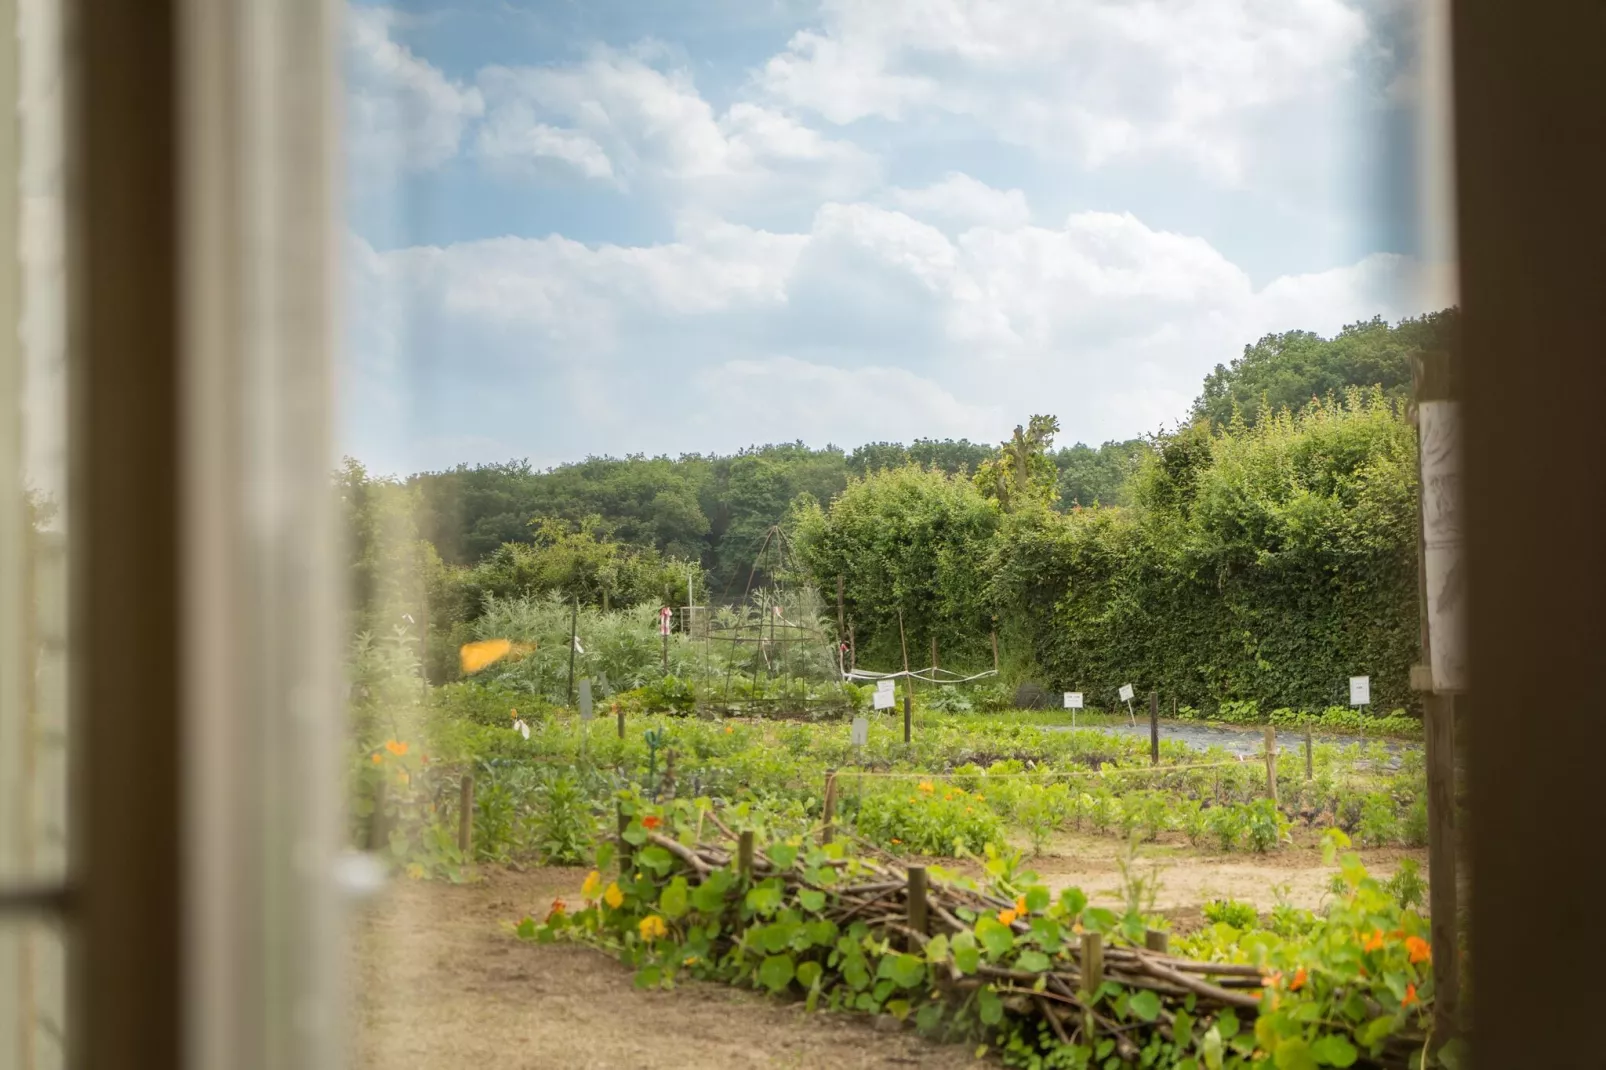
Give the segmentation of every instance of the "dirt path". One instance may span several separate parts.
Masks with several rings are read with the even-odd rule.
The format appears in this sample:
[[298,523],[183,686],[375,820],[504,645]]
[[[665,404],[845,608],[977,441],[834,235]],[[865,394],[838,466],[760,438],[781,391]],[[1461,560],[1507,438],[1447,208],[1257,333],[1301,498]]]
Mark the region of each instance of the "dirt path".
[[[354,1045],[357,1066],[374,1070],[493,1070],[613,1067],[680,1068],[841,1067],[849,1070],[916,1065],[944,1070],[976,1066],[972,1048],[930,1044],[884,1020],[823,1013],[809,1016],[798,1006],[726,986],[692,983],[670,992],[635,990],[629,970],[601,953],[573,946],[538,946],[517,941],[510,930],[520,916],[542,914],[555,896],[577,899],[583,870],[537,869],[522,873],[489,868],[476,884],[462,886],[401,882],[365,912],[357,927],[352,969],[359,984]],[[1208,854],[1174,842],[1143,847],[1137,871],[1146,874],[1160,864],[1158,905],[1181,931],[1201,924],[1200,903],[1223,896],[1251,902],[1264,911],[1276,904],[1279,885],[1298,906],[1319,907],[1330,873],[1314,845],[1295,846],[1267,856]],[[1107,838],[1067,835],[1029,864],[1055,889],[1075,884],[1105,906],[1119,903],[1124,845]],[[1425,852],[1394,849],[1362,853],[1375,875],[1388,876],[1404,856],[1425,862]]]
[[583,871],[548,869],[523,873],[489,871],[484,882],[466,886],[406,883],[391,889],[358,924],[354,970],[359,987],[353,1044],[356,1066],[376,1070],[533,1070],[537,1068],[841,1068],[928,1067],[945,1070],[976,1066],[971,1048],[932,1045],[904,1031],[888,1030],[893,1021],[824,1013],[806,1015],[801,1007],[723,985],[691,984],[669,992],[635,990],[629,970],[601,953],[573,946],[536,946],[515,940],[510,925],[524,914],[543,913],[555,894],[577,899]]

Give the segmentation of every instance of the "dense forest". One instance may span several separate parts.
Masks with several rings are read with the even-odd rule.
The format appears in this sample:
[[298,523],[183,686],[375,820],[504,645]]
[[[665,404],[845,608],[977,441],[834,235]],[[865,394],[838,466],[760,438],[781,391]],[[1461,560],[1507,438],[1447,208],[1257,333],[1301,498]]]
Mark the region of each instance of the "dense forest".
[[1175,428],[1128,441],[1055,446],[1061,430],[1053,416],[1034,416],[998,445],[951,440],[814,448],[798,443],[757,446],[729,455],[594,457],[542,471],[518,461],[382,479],[350,459],[336,476],[352,544],[352,596],[370,635],[419,628],[431,677],[445,680],[455,671],[452,653],[497,599],[551,594],[605,611],[659,601],[724,601],[741,595],[766,533],[778,523],[792,533],[810,581],[833,592],[839,575],[862,658],[891,662],[901,610],[911,646],[923,650],[935,640],[945,665],[990,665],[996,632],[1009,678],[1033,677],[1052,687],[1095,689],[1129,679],[1200,704],[1247,699],[1280,705],[1325,706],[1350,672],[1369,672],[1380,704],[1404,705],[1415,640],[1415,435],[1406,418],[1413,352],[1451,349],[1459,317],[1454,309],[1391,325],[1378,319],[1346,327],[1330,340],[1302,330],[1266,336],[1208,375],[1191,412]]

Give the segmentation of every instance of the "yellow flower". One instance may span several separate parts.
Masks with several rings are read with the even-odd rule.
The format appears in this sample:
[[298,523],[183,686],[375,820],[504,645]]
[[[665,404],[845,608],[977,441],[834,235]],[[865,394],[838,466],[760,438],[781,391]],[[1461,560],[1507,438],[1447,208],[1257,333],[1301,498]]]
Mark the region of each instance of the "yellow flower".
[[698,956],[694,955],[684,957],[683,962],[683,966],[694,966],[699,960]]
[[935,790],[934,785],[929,781],[922,781],[917,786],[919,791],[926,793],[933,793]]
[[985,801],[985,796],[978,792],[974,797],[979,801]]
[[466,675],[476,673],[506,656],[512,650],[512,643],[508,639],[500,638],[469,643],[460,647],[460,664],[462,672]]
[[663,918],[657,915],[648,915],[639,921],[638,928],[643,941],[651,942],[667,935],[667,927]]
[[588,874],[582,886],[582,896],[587,899],[595,899],[602,886],[600,871],[594,870]]
[[1004,909],[999,912],[998,919],[1003,925],[1008,926],[1012,925],[1017,919],[1017,912],[1013,909]]
[[1017,915],[1024,917],[1028,912],[1026,901],[1024,896],[1019,896],[1016,901],[1015,908]]
[[390,740],[385,745],[385,749],[395,756],[404,756],[408,750],[408,743],[395,740]]
[[376,765],[381,764],[382,760],[382,756],[376,752],[371,757],[372,763]]
[[732,726],[727,725],[724,729],[725,734],[732,734],[734,730]]
[[617,909],[622,905],[624,895],[616,882],[610,882],[605,890],[603,894],[603,900],[610,908]]

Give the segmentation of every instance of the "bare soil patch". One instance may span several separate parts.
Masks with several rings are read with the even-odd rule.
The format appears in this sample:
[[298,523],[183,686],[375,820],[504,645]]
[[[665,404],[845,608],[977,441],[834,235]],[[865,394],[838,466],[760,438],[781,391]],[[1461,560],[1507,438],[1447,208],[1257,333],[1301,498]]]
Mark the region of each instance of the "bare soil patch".
[[367,909],[355,928],[354,971],[359,987],[354,1014],[354,1054],[357,1067],[388,1070],[524,1070],[536,1068],[800,1068],[975,1067],[972,1048],[933,1044],[880,1019],[829,1013],[807,1014],[801,1006],[724,985],[692,983],[670,991],[637,991],[628,968],[601,953],[572,945],[538,946],[516,940],[511,927],[524,914],[543,914],[554,895],[576,901],[584,872],[571,869],[542,869],[520,872],[486,868],[484,880],[467,886],[403,883]]

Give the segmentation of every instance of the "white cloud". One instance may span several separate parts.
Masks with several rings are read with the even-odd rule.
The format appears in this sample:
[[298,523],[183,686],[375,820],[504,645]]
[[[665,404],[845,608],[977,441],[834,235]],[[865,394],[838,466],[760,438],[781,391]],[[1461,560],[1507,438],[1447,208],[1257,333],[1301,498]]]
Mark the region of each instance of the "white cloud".
[[731,198],[770,197],[794,192],[811,198],[856,196],[878,178],[879,168],[873,156],[849,142],[830,139],[777,109],[741,101],[719,114],[699,93],[688,71],[658,69],[639,54],[600,48],[580,63],[541,67],[490,67],[481,71],[477,81],[488,103],[488,117],[477,146],[481,157],[493,163],[556,158],[567,161],[587,177],[610,180],[626,188],[659,187],[678,199],[730,206]]
[[951,172],[934,185],[919,189],[894,189],[889,193],[892,204],[916,216],[926,216],[960,226],[978,225],[1007,229],[1025,225],[1031,216],[1026,196],[1020,189],[998,190],[962,172]]
[[392,179],[405,170],[429,170],[455,156],[466,131],[484,112],[484,101],[478,89],[448,78],[442,71],[395,40],[393,34],[402,16],[384,7],[350,7],[346,14],[346,67],[347,153],[359,183]]
[[[492,240],[381,253],[361,248],[362,268],[385,295],[363,299],[407,310],[420,327],[387,366],[406,368],[437,442],[468,433],[529,438],[525,453],[557,461],[591,451],[729,449],[758,440],[862,441],[931,434],[993,439],[1029,412],[1056,412],[1071,440],[1122,437],[1181,418],[1207,371],[1268,331],[1301,328],[1326,332],[1379,313],[1393,319],[1427,309],[1413,293],[1415,264],[1400,256],[1378,255],[1324,272],[1285,277],[1261,287],[1202,238],[1153,229],[1129,214],[1077,213],[1058,226],[971,227],[955,238],[902,212],[858,203],[824,205],[807,233],[784,234],[688,216],[676,241],[649,246],[586,245],[561,238]],[[542,418],[502,427],[483,409],[524,399]],[[458,393],[473,412],[452,417]],[[431,457],[415,463],[453,463],[460,458]]]
[[1173,152],[1228,182],[1243,179],[1255,150],[1252,128],[1263,111],[1282,104],[1330,95],[1350,80],[1356,51],[1368,35],[1365,16],[1341,0],[880,0],[826,0],[821,27],[799,33],[757,73],[757,84],[770,98],[844,124],[871,116],[897,120],[931,110],[974,119],[1004,139],[1050,153],[1068,151],[1090,165],[1157,151]]

